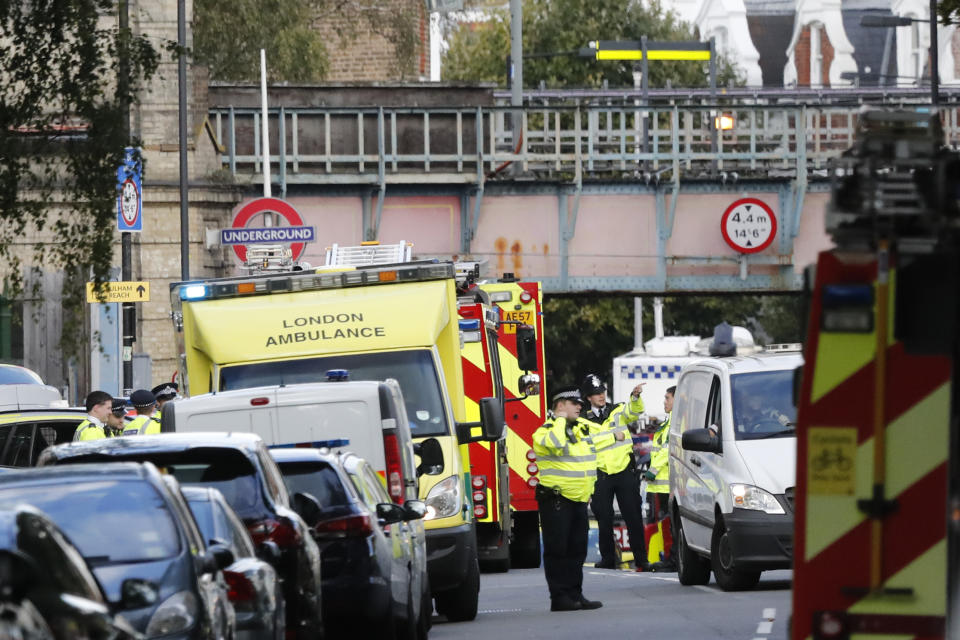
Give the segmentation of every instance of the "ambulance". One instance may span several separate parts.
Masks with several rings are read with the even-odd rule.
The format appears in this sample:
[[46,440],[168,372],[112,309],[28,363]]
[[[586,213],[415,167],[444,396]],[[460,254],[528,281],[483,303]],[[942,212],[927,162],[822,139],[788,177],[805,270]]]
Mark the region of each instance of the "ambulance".
[[495,397],[479,399],[479,421],[466,421],[454,263],[417,261],[383,265],[362,263],[292,271],[282,265],[264,273],[255,270],[248,276],[171,283],[172,314],[180,354],[179,373],[184,393],[191,395],[266,386],[325,381],[328,370],[349,370],[350,380],[397,380],[402,391],[409,424],[415,443],[433,437],[442,445],[443,473],[421,476],[420,497],[427,504],[426,529],[429,579],[438,611],[452,621],[472,620],[476,617],[480,580],[467,444],[476,441],[496,442],[503,434],[503,408]]

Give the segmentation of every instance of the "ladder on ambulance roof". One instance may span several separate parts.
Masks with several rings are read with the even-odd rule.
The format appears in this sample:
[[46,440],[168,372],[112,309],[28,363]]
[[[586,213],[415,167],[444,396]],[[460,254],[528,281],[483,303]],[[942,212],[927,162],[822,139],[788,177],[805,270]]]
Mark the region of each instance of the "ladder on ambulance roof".
[[345,246],[334,244],[326,249],[325,266],[364,266],[384,264],[405,263],[410,262],[412,258],[412,243],[401,241],[395,244],[383,245],[375,241],[361,243],[361,245]]

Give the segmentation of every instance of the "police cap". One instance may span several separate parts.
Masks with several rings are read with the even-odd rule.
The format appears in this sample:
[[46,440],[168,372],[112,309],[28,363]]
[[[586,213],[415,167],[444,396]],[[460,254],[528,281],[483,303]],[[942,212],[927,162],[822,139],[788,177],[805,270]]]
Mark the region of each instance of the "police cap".
[[125,398],[113,398],[111,409],[112,413],[117,416],[123,416],[127,410],[127,406]]
[[175,382],[168,382],[156,386],[151,390],[157,400],[168,400],[174,398],[178,393],[178,384]]
[[582,403],[580,391],[576,385],[567,385],[559,388],[552,396],[551,404],[555,404],[561,400],[567,400],[578,403]]
[[584,397],[586,397],[597,394],[606,394],[606,385],[596,374],[590,373],[585,376],[585,377],[581,385],[581,392]]
[[136,408],[148,407],[156,403],[156,398],[153,392],[144,389],[140,389],[133,392],[130,396],[130,403]]

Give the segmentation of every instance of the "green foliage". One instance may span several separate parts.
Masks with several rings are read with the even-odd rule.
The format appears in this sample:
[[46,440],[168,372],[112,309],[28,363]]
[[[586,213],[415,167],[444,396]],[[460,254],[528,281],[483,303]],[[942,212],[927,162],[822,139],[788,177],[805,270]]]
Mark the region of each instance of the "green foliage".
[[[0,72],[5,80],[0,86],[0,258],[6,266],[5,295],[16,300],[24,295],[23,257],[17,250],[27,236],[46,232],[63,241],[57,244],[36,241],[32,247],[32,263],[65,272],[63,350],[70,355],[78,349],[86,304],[83,283],[91,276],[97,281],[105,280],[111,265],[116,215],[116,173],[130,140],[124,121],[133,97],[158,66],[158,53],[147,39],[118,29],[117,8],[111,0],[74,0],[65,3],[48,0],[25,0],[0,3]],[[129,70],[129,82],[117,82],[120,68]]]
[[359,0],[195,0],[194,37],[196,61],[209,67],[213,79],[227,81],[257,81],[260,76],[260,49],[266,50],[268,78],[271,82],[316,82],[324,79],[329,70],[330,54],[321,32],[314,27],[319,24],[337,25],[340,37],[349,40],[367,31],[379,34],[395,46],[398,70],[401,75],[413,73],[419,44],[418,25],[418,6],[414,1],[386,8],[378,3]]
[[[677,20],[674,14],[664,11],[657,0],[647,3],[626,0],[523,0],[523,46],[525,55],[564,54],[547,57],[527,57],[524,61],[524,86],[535,87],[542,81],[549,87],[598,87],[606,80],[612,87],[633,86],[632,62],[598,61],[577,56],[576,52],[593,40],[638,40],[645,34],[651,41],[696,40],[688,25]],[[462,23],[453,27],[448,38],[450,45],[443,59],[444,80],[467,82],[486,81],[505,81],[506,57],[510,50],[510,19],[506,10],[490,10],[491,20],[478,23]],[[663,87],[669,79],[673,86],[706,86],[709,80],[707,62],[656,61],[649,64],[650,87]],[[736,71],[729,61],[721,59],[718,69],[719,83],[726,84],[729,79],[737,79]]]
[[[597,373],[610,384],[613,358],[633,349],[633,301],[631,297],[594,295],[570,297],[547,296],[544,306],[544,324],[548,388],[560,384],[579,383],[586,373]],[[707,337],[712,335],[714,326],[725,320],[732,325],[744,326],[752,332],[756,341],[763,344],[802,341],[803,299],[796,295],[732,295],[728,296],[679,296],[664,299],[663,321],[665,335],[696,335]],[[652,338],[654,325],[651,298],[644,298],[643,324],[645,341]]]
[[229,81],[256,81],[260,75],[260,49],[266,49],[268,76],[269,81],[309,82],[323,79],[328,67],[328,56],[320,35],[311,28],[315,9],[312,0],[194,0],[194,44],[196,60],[209,67],[212,79]]

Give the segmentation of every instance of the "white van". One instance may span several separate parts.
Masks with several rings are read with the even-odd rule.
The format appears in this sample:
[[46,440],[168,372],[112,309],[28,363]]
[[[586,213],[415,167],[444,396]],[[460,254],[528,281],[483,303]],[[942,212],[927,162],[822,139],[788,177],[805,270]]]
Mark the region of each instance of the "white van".
[[796,460],[795,409],[793,398],[794,371],[803,364],[799,351],[780,351],[746,356],[701,359],[686,366],[679,379],[669,435],[671,512],[674,529],[674,552],[682,585],[707,584],[712,570],[719,586],[725,590],[747,589],[757,584],[761,571],[791,567],[793,542],[793,498]]
[[400,386],[394,379],[383,381],[344,381],[257,387],[204,394],[167,403],[162,410],[161,432],[188,432],[233,431],[257,433],[269,447],[308,447],[350,451],[365,459],[384,478],[391,497],[398,503],[418,499],[418,473],[439,473],[442,469],[442,455],[439,443],[432,439],[419,443],[416,448],[422,462],[420,469],[416,466],[410,428]]

